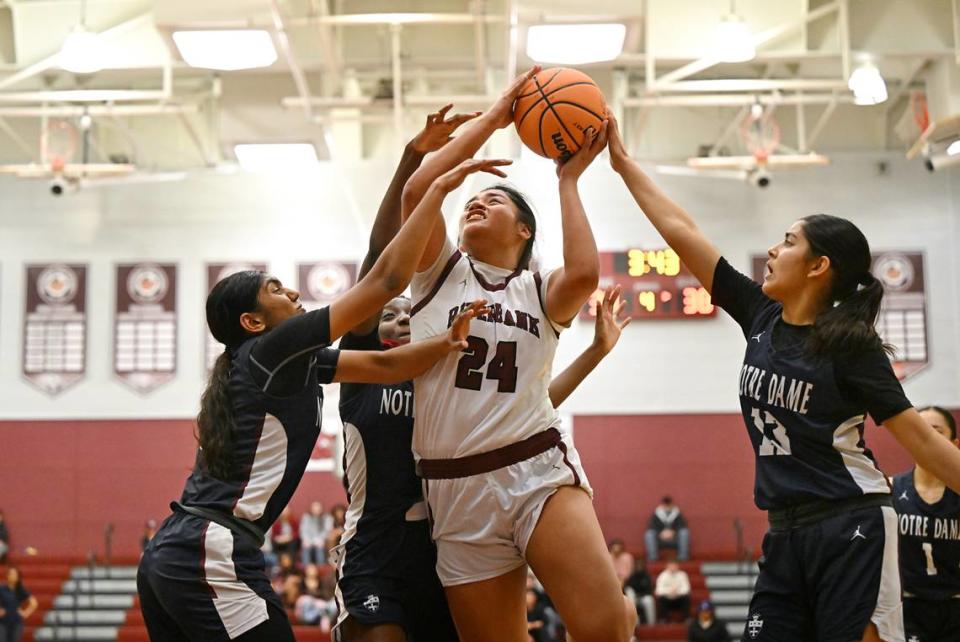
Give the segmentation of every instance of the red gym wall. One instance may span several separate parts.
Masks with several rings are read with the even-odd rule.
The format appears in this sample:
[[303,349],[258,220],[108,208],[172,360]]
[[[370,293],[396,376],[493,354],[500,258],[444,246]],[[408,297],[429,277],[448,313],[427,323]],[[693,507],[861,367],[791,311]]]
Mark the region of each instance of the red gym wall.
[[[0,510],[4,511],[16,551],[32,545],[42,554],[86,555],[92,549],[102,554],[105,524],[114,523],[113,554],[136,555],[145,519],[166,517],[170,500],[178,498],[195,453],[192,421],[171,420],[163,421],[0,421]],[[632,550],[642,550],[643,531],[652,509],[664,494],[670,493],[683,510],[691,526],[693,553],[698,556],[731,555],[735,550],[733,519],[739,517],[745,526],[745,544],[756,551],[765,527],[764,517],[752,504],[753,467],[751,450],[739,414],[696,415],[582,416],[575,418],[576,443],[595,492],[597,510],[607,538],[621,536]],[[293,501],[294,512],[301,513],[311,500],[318,499],[328,506],[345,500],[340,481],[328,473],[307,473]],[[893,474],[910,466],[908,457],[885,431],[870,427],[867,438],[885,473]]]

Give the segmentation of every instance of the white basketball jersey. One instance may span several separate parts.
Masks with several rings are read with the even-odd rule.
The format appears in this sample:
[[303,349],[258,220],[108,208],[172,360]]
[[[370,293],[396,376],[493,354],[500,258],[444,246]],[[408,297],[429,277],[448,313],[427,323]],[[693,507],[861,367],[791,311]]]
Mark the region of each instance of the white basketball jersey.
[[446,332],[459,312],[477,299],[487,299],[491,313],[471,320],[469,347],[462,352],[451,353],[415,380],[415,421],[413,449],[416,458],[447,459],[486,452],[518,441],[559,424],[558,414],[551,404],[548,392],[554,355],[562,327],[549,320],[543,305],[549,275],[526,271],[513,272],[473,260],[454,248],[448,239],[435,264],[412,280],[413,307],[411,325],[412,341],[418,341]]

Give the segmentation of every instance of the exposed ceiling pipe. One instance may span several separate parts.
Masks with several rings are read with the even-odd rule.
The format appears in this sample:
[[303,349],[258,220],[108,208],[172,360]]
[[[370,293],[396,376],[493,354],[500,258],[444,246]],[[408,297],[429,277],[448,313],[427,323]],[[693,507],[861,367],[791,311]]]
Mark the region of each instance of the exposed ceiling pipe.
[[398,152],[403,148],[404,137],[403,128],[403,102],[402,79],[401,48],[401,32],[402,28],[400,24],[391,24],[390,28],[391,42],[392,86],[392,102],[393,108],[395,144]]
[[278,44],[284,56],[300,96],[303,100],[302,106],[306,119],[312,122],[314,117],[311,101],[311,93],[303,70],[294,54],[287,35],[283,18],[277,0],[267,0],[269,5]]
[[0,106],[0,117],[13,118],[37,118],[45,115],[57,118],[68,118],[79,117],[86,113],[93,117],[102,116],[142,116],[175,115],[182,113],[194,113],[200,110],[196,104],[175,104],[165,103],[153,105],[91,105],[83,107],[62,105],[54,106],[4,107]]
[[714,80],[691,80],[674,83],[669,86],[669,92],[699,93],[716,92],[742,92],[775,91],[842,90],[848,89],[845,81],[830,79],[716,79]]
[[[323,58],[323,68],[325,76],[329,79],[328,87],[333,86],[333,93],[338,94],[342,91],[342,84],[341,71],[342,63],[335,44],[335,38],[331,24],[317,23],[317,30],[318,42]],[[313,9],[313,15],[321,17],[330,16],[327,0],[311,0],[310,5]]]
[[648,107],[677,106],[692,107],[737,106],[750,105],[758,101],[763,104],[795,105],[800,104],[808,105],[821,104],[828,104],[832,102],[853,104],[853,95],[814,94],[762,95],[745,94],[706,94],[651,96],[634,97],[623,99],[624,107]]
[[91,103],[167,100],[171,95],[163,90],[109,90],[91,89],[89,90],[52,90],[0,93],[0,103],[50,103],[69,102],[78,103],[93,102]]

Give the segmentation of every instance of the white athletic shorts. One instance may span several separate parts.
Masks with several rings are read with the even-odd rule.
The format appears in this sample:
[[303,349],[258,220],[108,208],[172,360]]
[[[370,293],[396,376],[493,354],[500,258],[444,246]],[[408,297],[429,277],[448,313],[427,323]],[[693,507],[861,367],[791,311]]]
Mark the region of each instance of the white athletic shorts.
[[432,533],[438,549],[437,572],[443,586],[452,586],[490,579],[507,573],[524,564],[526,548],[548,498],[561,486],[579,486],[592,498],[593,494],[576,451],[564,436],[565,450],[557,446],[531,458],[487,473],[454,479],[430,479],[424,481],[424,491],[429,505],[432,522]]

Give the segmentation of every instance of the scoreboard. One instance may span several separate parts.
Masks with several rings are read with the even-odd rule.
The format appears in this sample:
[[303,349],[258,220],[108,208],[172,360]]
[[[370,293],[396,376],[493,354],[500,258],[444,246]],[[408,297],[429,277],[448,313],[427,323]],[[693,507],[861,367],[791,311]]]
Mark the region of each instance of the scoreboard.
[[603,289],[616,284],[621,285],[626,314],[635,319],[695,319],[716,316],[716,308],[712,305],[709,293],[683,265],[673,249],[641,249],[635,248],[620,252],[600,252],[600,287],[582,311],[580,317],[586,320],[595,316],[594,306],[603,296]]

